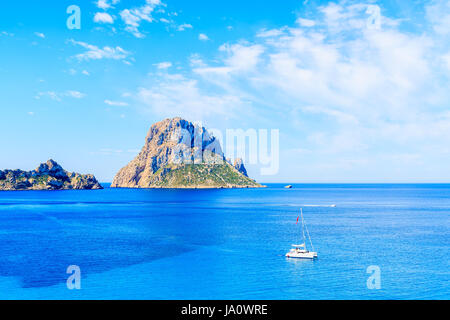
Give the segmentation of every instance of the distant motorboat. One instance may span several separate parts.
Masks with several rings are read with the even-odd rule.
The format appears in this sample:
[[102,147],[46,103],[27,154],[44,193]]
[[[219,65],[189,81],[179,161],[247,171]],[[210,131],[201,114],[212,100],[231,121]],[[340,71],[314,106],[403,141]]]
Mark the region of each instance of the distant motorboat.
[[294,187],[292,185],[288,185],[284,187],[287,189],[290,189]]
[[[318,253],[314,251],[314,247],[313,247],[310,235],[303,217],[303,213],[301,208],[301,219],[302,229],[303,243],[301,244],[293,244],[292,247],[293,247],[286,255],[287,258],[312,259],[314,259],[318,257]],[[309,240],[309,242],[311,246],[312,251],[307,250],[306,241],[305,229]],[[298,224],[299,216],[298,218],[297,216],[297,226]]]

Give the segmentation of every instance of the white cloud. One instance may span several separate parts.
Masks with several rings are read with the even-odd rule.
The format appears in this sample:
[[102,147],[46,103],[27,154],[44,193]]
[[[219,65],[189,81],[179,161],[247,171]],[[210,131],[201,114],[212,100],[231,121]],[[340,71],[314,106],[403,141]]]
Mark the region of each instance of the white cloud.
[[[66,72],[73,76],[78,74],[80,72],[77,70],[72,68],[66,71],[64,72]],[[86,70],[82,70],[80,73],[84,75],[88,76],[91,74]]]
[[103,23],[112,24],[114,23],[114,19],[113,18],[110,14],[103,12],[97,12],[94,17],[94,22],[99,23]]
[[316,25],[314,24],[316,24],[314,20],[311,20],[303,18],[298,18],[296,21],[300,26],[305,27],[312,27]]
[[266,30],[264,29],[259,32],[256,36],[261,38],[276,37],[281,35],[285,32],[284,31],[285,28],[281,29],[276,29]]
[[[218,68],[219,74],[226,70],[231,72],[248,71],[256,67],[259,61],[261,55],[264,51],[264,46],[257,44],[254,45],[246,44],[237,43],[239,44],[224,44],[218,49],[222,52],[226,54],[226,56],[223,60],[224,64],[222,68]],[[201,69],[197,69],[197,71],[201,71]]]
[[[367,27],[367,5],[346,5],[342,3],[319,7],[321,13],[313,23],[299,20],[296,26],[258,32],[252,41],[226,44],[219,48],[219,57],[208,63],[197,57],[193,60],[201,63],[191,63],[194,74],[201,76],[197,83],[199,93],[204,86],[212,94],[214,88],[224,96],[244,97],[254,105],[259,105],[259,114],[267,110],[269,118],[274,112],[295,115],[289,119],[304,125],[304,117],[321,125],[311,128],[308,148],[316,151],[325,150],[336,152],[358,152],[383,145],[418,146],[420,141],[426,141],[437,146],[450,144],[450,116],[440,111],[449,109],[450,93],[448,89],[450,85],[450,54],[444,38],[433,38],[433,34],[404,32],[398,27],[398,23],[383,16],[380,30],[374,30]],[[444,32],[445,28],[440,23],[438,31]],[[156,95],[159,91],[151,91]]]
[[[124,30],[130,33],[137,38],[145,38],[147,33],[143,28],[145,22],[150,23],[159,22],[170,25],[168,27],[181,31],[193,27],[189,24],[184,24],[177,26],[173,18],[178,16],[178,13],[174,12],[168,12],[164,9],[167,5],[160,0],[137,0],[133,3],[137,3],[141,2],[141,5],[129,7],[117,11],[117,16],[106,12],[111,9],[115,9],[113,5],[117,4],[120,1],[114,0],[101,0],[97,2],[97,7],[106,11],[96,13],[93,21],[100,23],[114,23],[118,15],[124,26]],[[123,2],[125,6],[127,2]],[[114,27],[113,31],[116,31]]]
[[192,67],[196,67],[196,68],[200,67],[204,67],[206,66],[202,59],[201,58],[198,54],[192,54],[190,57],[190,64]]
[[198,39],[202,41],[208,41],[209,39],[209,37],[205,34],[201,33],[201,35],[200,33]]
[[244,104],[239,98],[232,95],[224,94],[213,94],[203,90],[200,88],[197,80],[185,78],[184,76],[177,74],[167,74],[162,76],[154,86],[139,88],[135,96],[136,100],[149,111],[160,115],[169,116],[183,116],[192,119],[200,119],[212,115],[216,115],[231,116],[237,108],[241,108]]
[[444,64],[444,65],[450,72],[450,52],[447,52],[449,53],[443,55],[442,60]]
[[178,26],[177,30],[180,31],[185,31],[187,29],[191,29],[194,27],[190,24],[184,23],[186,24],[182,24]]
[[117,101],[105,100],[104,103],[111,106],[115,106],[124,107],[129,105],[129,104],[125,102]]
[[358,121],[356,117],[355,117],[351,114],[325,107],[309,106],[301,108],[302,112],[316,114],[322,114],[335,118],[335,119],[343,124],[354,125],[358,124]]
[[40,92],[34,98],[39,100],[42,97],[47,97],[55,101],[61,102],[64,97],[68,97],[77,99],[81,99],[85,97],[87,95],[86,94],[73,90],[70,90],[60,93],[54,91]]
[[45,39],[46,38],[45,34],[38,32],[33,33],[38,37],[43,38],[41,39]]
[[450,34],[450,0],[439,0],[433,1],[426,7],[426,16],[432,25],[435,32],[442,35],[446,35]]
[[125,9],[120,12],[121,18],[126,25],[126,29],[125,30],[133,34],[136,38],[141,38],[145,37],[143,33],[140,32],[139,28],[142,21],[150,22],[154,21],[152,14],[156,7],[165,5],[159,0],[146,0],[145,5],[137,8],[129,9]]
[[53,100],[57,101],[61,101],[61,99],[57,93],[52,91],[48,91],[46,92],[39,92],[35,97],[35,99],[39,100],[41,97],[46,96]]
[[158,69],[167,69],[171,67],[172,67],[172,63],[170,62],[160,62],[162,63],[154,64]]
[[97,46],[82,42],[71,39],[69,42],[75,45],[78,45],[88,50],[83,53],[74,56],[79,60],[98,60],[103,59],[124,60],[132,54],[118,46],[114,48],[106,46],[102,48],[100,48]]
[[[249,104],[245,99],[245,95],[239,96],[238,94],[230,93],[211,92],[207,89],[203,89],[202,84],[196,78],[187,78],[179,74],[173,74],[163,73],[158,75],[153,86],[147,86],[139,88],[134,96],[138,103],[136,104],[143,106],[148,110],[161,115],[170,116],[181,115],[186,117],[199,119],[214,115],[220,115],[226,118],[232,118],[236,116],[236,110],[240,110],[241,116],[245,111]],[[241,44],[225,45],[221,46],[220,51],[226,56],[225,60],[225,66],[217,67],[207,67],[197,55],[191,56],[191,64],[196,67],[194,75],[208,73],[218,75],[226,75],[232,73],[247,72],[256,67],[259,61],[259,56],[264,52],[263,47],[259,45]],[[157,65],[168,67],[167,63]]]
[[105,0],[98,0],[96,4],[98,8],[105,10],[112,8],[114,7],[112,6],[120,2],[120,0],[111,0],[113,1]]
[[67,91],[65,94],[66,96],[78,99],[80,99],[86,96],[86,95],[78,91]]
[[105,10],[110,8],[112,6],[106,1],[108,0],[98,0],[97,3],[97,7],[102,9],[106,9]]
[[6,31],[1,31],[0,33],[0,37],[1,35],[6,36],[10,36],[11,37],[15,35],[12,33],[10,33]]

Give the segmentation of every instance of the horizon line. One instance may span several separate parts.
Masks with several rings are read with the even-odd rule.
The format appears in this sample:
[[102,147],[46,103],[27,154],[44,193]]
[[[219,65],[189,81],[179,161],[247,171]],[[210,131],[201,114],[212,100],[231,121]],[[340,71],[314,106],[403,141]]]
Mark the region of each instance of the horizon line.
[[[293,185],[297,185],[318,184],[316,185],[325,184],[349,184],[347,185],[354,184],[374,184],[372,185],[381,184],[389,184],[393,185],[400,184],[432,184],[449,184],[450,186],[450,182],[257,182],[264,185],[265,184],[274,184]],[[110,184],[113,182],[99,182],[102,184]]]

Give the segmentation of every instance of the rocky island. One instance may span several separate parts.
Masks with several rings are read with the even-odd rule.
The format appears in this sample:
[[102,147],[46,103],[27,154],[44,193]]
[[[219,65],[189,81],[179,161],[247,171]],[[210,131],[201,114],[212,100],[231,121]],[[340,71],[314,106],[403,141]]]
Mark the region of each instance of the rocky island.
[[13,191],[36,190],[79,190],[86,189],[90,190],[103,189],[94,176],[89,174],[85,175],[65,171],[59,164],[52,160],[50,160],[45,163],[43,163],[36,169],[32,171],[12,170],[0,170],[0,191]]
[[214,136],[210,135],[206,129],[181,118],[165,119],[152,125],[145,140],[145,144],[139,154],[127,165],[117,173],[112,183],[111,188],[255,188],[264,187],[249,177],[242,161],[238,159],[232,163],[231,160],[226,160],[223,154],[220,143]]

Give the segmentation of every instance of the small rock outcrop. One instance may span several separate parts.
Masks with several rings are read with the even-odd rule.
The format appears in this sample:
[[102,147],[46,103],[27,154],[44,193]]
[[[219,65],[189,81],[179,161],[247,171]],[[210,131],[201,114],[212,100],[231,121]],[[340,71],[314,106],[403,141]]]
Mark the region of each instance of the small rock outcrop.
[[236,188],[263,187],[248,177],[242,160],[236,161],[235,167],[225,160],[220,143],[214,136],[210,135],[206,129],[181,118],[165,119],[152,125],[145,140],[145,144],[140,153],[127,165],[117,173],[112,183],[111,188]]
[[89,174],[85,175],[65,171],[60,165],[53,160],[50,160],[45,163],[40,164],[38,168],[32,171],[12,170],[0,170],[0,191],[40,190],[77,190],[86,189],[90,190],[103,189],[94,176]]
[[244,161],[240,158],[239,158],[234,161],[234,168],[245,176],[248,177],[248,174],[243,162]]

